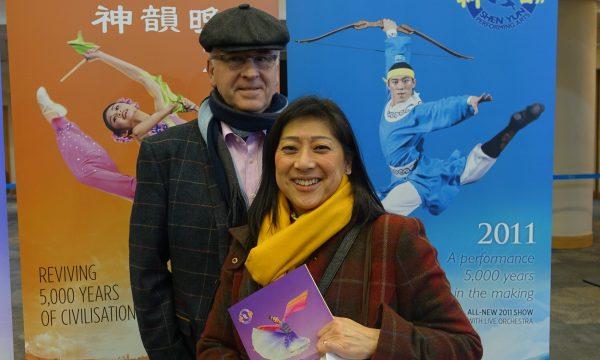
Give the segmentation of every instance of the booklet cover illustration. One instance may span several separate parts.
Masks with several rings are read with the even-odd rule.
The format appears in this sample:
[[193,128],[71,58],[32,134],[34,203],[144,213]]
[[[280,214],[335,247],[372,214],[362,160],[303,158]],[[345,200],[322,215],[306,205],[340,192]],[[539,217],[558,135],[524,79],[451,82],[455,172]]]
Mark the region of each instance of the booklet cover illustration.
[[309,360],[321,358],[316,349],[317,334],[319,330],[333,319],[331,314],[306,266],[302,266],[229,308],[229,312],[250,359],[265,359],[274,360],[278,359]]

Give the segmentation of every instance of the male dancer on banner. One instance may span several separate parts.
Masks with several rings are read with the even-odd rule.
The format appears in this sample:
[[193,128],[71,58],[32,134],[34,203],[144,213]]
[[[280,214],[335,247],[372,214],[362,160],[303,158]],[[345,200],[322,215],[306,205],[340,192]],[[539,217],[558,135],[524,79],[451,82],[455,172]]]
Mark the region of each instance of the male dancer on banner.
[[380,195],[385,209],[392,213],[403,215],[409,214],[420,206],[436,216],[443,211],[458,192],[460,186],[479,180],[493,165],[500,154],[516,134],[520,130],[539,117],[544,110],[543,104],[535,103],[512,115],[507,126],[487,142],[475,146],[466,158],[456,149],[446,160],[428,158],[424,153],[424,136],[428,133],[453,126],[478,113],[478,103],[492,101],[491,95],[450,97],[423,103],[418,92],[413,91],[416,85],[415,73],[410,64],[410,37],[397,34],[397,25],[393,20],[383,19],[383,30],[386,34],[385,49],[387,75],[385,80],[391,97],[385,107],[380,124],[380,140],[385,159],[392,173],[390,185],[382,191]]
[[289,41],[289,34],[284,24],[274,17],[246,4],[217,13],[205,26],[198,41],[209,55],[207,72],[214,90],[198,109],[198,121],[191,121],[146,138],[141,144],[137,168],[137,183],[130,225],[130,273],[133,297],[140,333],[145,349],[151,359],[187,360],[195,358],[195,345],[203,330],[218,282],[220,270],[228,251],[230,238],[228,228],[246,223],[246,210],[254,198],[260,178],[264,137],[277,115],[287,104],[287,99],[277,92],[279,77],[279,53]]

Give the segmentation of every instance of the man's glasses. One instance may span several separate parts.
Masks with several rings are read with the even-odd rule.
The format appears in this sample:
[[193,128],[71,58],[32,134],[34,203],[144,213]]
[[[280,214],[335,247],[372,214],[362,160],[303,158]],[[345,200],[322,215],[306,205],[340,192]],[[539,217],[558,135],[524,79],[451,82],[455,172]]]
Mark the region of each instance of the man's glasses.
[[239,70],[243,67],[247,60],[251,60],[256,67],[261,70],[268,70],[272,68],[278,58],[278,54],[265,54],[243,55],[233,55],[221,54],[211,56],[211,59],[215,59],[223,62],[227,65],[230,70]]

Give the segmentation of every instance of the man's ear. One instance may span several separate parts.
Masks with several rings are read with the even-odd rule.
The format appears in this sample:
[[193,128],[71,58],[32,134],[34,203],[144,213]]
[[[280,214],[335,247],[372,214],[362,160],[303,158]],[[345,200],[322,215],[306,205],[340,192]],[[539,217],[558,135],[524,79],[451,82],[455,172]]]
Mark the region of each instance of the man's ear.
[[276,85],[279,89],[280,81],[280,61],[278,56],[276,63],[274,67],[275,75],[275,87]]
[[207,72],[209,76],[209,80],[212,87],[216,87],[216,82],[214,76],[214,67],[213,63],[210,59],[208,60],[207,61]]

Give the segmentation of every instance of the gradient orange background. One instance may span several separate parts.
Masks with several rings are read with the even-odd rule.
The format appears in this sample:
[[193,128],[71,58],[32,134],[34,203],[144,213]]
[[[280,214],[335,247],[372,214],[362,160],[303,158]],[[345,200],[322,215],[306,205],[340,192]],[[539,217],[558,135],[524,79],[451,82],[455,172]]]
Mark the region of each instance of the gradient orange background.
[[[36,348],[46,346],[39,341],[54,341],[71,346],[61,358],[114,359],[124,355],[144,356],[135,320],[97,325],[82,325],[43,327],[40,321],[40,287],[48,288],[53,284],[39,284],[38,267],[95,264],[99,275],[96,281],[53,285],[68,286],[119,284],[121,299],[117,302],[105,302],[98,305],[118,305],[131,303],[128,266],[128,224],[131,202],[78,183],[65,164],[57,148],[54,130],[41,114],[35,96],[38,86],[45,86],[53,100],[68,108],[67,117],[106,149],[122,173],[135,175],[135,161],[139,146],[135,143],[121,144],[113,141],[101,118],[101,113],[105,106],[120,97],[132,98],[140,103],[142,110],[152,113],[153,102],[143,87],[100,61],[87,63],[63,83],[58,80],[83,58],[66,44],[81,30],[85,39],[99,45],[103,51],[136,65],[154,75],[161,74],[173,91],[199,103],[210,91],[207,74],[202,72],[208,58],[198,43],[198,34],[189,28],[189,9],[203,10],[212,6],[221,11],[238,3],[226,0],[218,1],[179,0],[165,1],[80,1],[64,0],[42,1],[9,0],[7,6],[12,111],[15,137],[19,227],[25,330],[25,338],[29,352],[44,357]],[[146,32],[142,9],[149,7],[176,6],[180,32]],[[118,34],[116,26],[109,26],[107,33],[103,34],[101,25],[92,25],[99,4],[113,10],[119,5],[133,12],[133,24],[125,27],[124,34]],[[247,1],[277,17],[277,1]],[[58,311],[70,307],[85,307],[80,304],[54,306]]]

